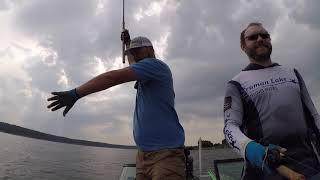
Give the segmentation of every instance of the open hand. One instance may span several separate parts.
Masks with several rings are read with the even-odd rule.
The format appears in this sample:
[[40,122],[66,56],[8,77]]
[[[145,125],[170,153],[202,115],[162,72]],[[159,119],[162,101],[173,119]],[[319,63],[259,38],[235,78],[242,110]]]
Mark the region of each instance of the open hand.
[[55,95],[47,99],[49,101],[53,101],[49,106],[48,104],[47,108],[53,108],[50,110],[55,111],[63,107],[66,107],[63,112],[63,115],[64,117],[73,106],[78,99],[80,98],[78,94],[77,96],[76,89],[74,89],[69,91],[56,92],[52,92],[52,95]]

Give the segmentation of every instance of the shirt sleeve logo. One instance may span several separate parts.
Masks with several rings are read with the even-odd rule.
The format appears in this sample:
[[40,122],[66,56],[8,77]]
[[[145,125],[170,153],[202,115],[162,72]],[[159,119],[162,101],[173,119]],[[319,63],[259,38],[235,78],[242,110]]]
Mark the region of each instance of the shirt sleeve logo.
[[226,97],[225,96],[224,103],[224,112],[229,109],[231,109],[232,101],[232,97],[230,96]]

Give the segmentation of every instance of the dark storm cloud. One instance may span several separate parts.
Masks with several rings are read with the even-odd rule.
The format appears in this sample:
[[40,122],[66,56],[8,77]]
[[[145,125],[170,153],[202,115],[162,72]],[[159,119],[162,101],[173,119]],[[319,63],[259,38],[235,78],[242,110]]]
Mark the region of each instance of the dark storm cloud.
[[11,6],[13,5],[12,2],[9,1],[11,0],[4,0],[0,1],[0,12],[3,11],[8,10],[13,7]]
[[297,22],[298,23],[309,25],[314,28],[320,29],[320,23],[319,19],[320,13],[319,9],[320,5],[320,1],[316,0],[306,0],[308,1],[304,1],[300,6],[296,7],[292,13],[290,14]]
[[[252,21],[261,21],[267,26],[273,26],[280,13],[277,8],[274,7],[272,3],[254,1],[250,4],[256,8],[247,7],[246,5],[250,5],[245,3],[224,1],[201,1],[201,3],[194,1],[179,1],[181,3],[175,13],[170,16],[171,33],[168,40],[168,61],[173,61],[173,68],[176,76],[175,81],[176,82],[177,102],[184,104],[180,106],[182,113],[187,112],[213,118],[217,116],[217,112],[222,112],[222,102],[216,99],[223,97],[226,83],[244,67],[248,62],[246,56],[240,51],[240,33],[247,24]],[[203,108],[196,108],[199,107],[207,107],[204,112]]]
[[[207,0],[199,1],[186,0],[182,1],[157,1],[127,0],[126,5],[126,26],[129,30],[132,37],[140,35],[149,37],[153,42],[158,41],[168,34],[166,43],[164,61],[170,65],[174,78],[177,111],[182,123],[190,126],[199,123],[202,127],[206,127],[204,134],[213,134],[208,139],[215,140],[215,134],[222,134],[222,108],[225,86],[230,79],[248,64],[247,56],[240,49],[240,33],[250,21],[261,21],[274,37],[272,59],[280,64],[296,67],[303,75],[313,97],[320,97],[318,90],[320,85],[320,74],[317,69],[320,55],[318,49],[320,45],[319,26],[316,16],[320,12],[318,0],[305,1],[302,9],[297,1],[260,1],[256,0],[238,1]],[[52,54],[45,58],[36,56],[29,57],[23,69],[31,80],[20,79],[16,82],[16,86],[9,83],[5,86],[0,84],[0,88],[9,93],[16,88],[32,90],[32,96],[27,97],[18,95],[13,98],[1,98],[1,101],[11,103],[10,108],[0,108],[0,112],[8,117],[10,113],[9,109],[17,107],[19,103],[27,107],[17,113],[24,115],[18,117],[24,126],[55,134],[95,140],[94,135],[101,134],[107,137],[121,133],[125,127],[132,126],[132,116],[135,99],[135,91],[131,83],[81,99],[64,119],[61,111],[51,113],[46,108],[47,104],[46,100],[52,91],[67,90],[77,86],[93,77],[93,70],[97,65],[94,58],[100,58],[107,70],[113,66],[116,57],[121,57],[121,48],[120,35],[122,19],[122,1],[56,0],[33,0],[31,1],[10,1],[15,3],[14,30],[37,42],[40,46]],[[186,126],[187,137],[199,138],[202,132]],[[153,11],[148,15],[149,8],[156,3],[160,4],[166,2],[161,10],[159,16]],[[0,9],[9,8],[8,1],[1,1]],[[67,85],[60,82],[63,74],[67,80]],[[90,135],[93,128],[98,128],[96,134]],[[0,76],[3,82],[9,81],[4,76]],[[130,131],[126,136],[132,136]]]

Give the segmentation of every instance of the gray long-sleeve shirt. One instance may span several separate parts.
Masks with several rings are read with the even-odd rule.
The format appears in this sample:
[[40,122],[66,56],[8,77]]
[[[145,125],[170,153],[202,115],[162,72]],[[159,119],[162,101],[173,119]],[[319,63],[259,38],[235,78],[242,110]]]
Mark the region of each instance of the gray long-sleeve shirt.
[[257,142],[266,142],[282,146],[291,149],[295,146],[300,143],[303,150],[310,152],[310,145],[304,142],[307,138],[308,129],[311,124],[306,122],[311,120],[312,124],[317,131],[320,129],[320,117],[316,110],[308,93],[305,85],[300,75],[296,70],[283,67],[275,63],[269,67],[265,68],[259,65],[251,64],[242,71],[229,82],[226,89],[224,109],[224,116],[225,122],[224,133],[227,141],[232,147],[236,151],[244,158],[246,145],[253,140]]

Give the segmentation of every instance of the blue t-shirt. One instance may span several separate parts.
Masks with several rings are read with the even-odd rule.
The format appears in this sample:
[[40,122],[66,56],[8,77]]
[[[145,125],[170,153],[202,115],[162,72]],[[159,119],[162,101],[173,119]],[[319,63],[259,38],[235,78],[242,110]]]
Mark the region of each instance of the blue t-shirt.
[[130,68],[135,72],[138,77],[135,87],[137,90],[136,101],[136,105],[134,114],[133,129],[134,138],[138,148],[144,151],[151,151],[184,146],[185,137],[183,128],[180,123],[174,106],[174,100],[175,96],[173,86],[172,74],[168,66],[163,62],[154,58],[146,58],[131,65]]

